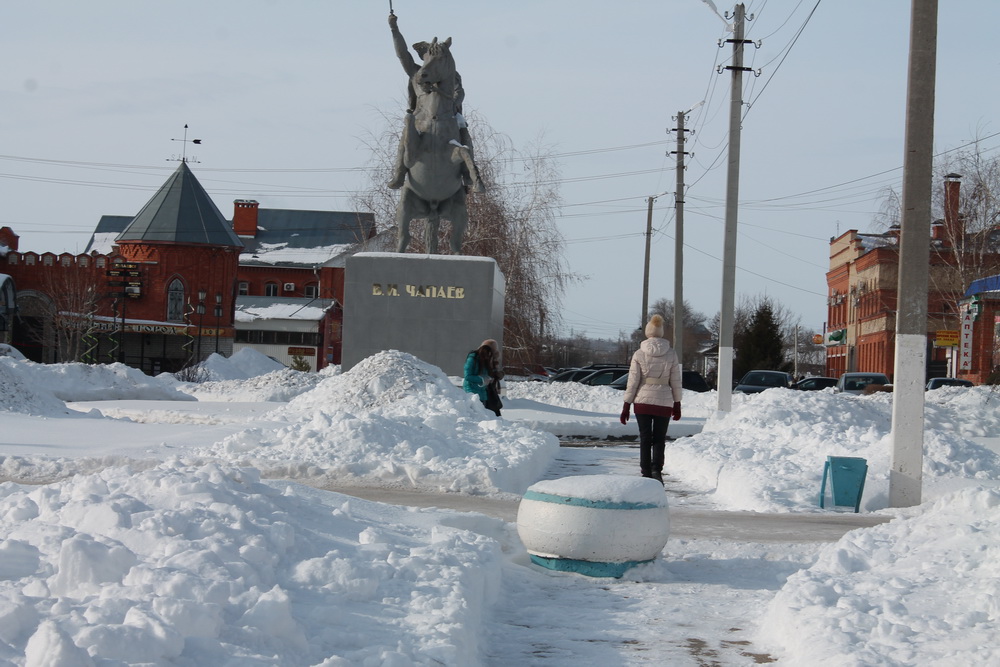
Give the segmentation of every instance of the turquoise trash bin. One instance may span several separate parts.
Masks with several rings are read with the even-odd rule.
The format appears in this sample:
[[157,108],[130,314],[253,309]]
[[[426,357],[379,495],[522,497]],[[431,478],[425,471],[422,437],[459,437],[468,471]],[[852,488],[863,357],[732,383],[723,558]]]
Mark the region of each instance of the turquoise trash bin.
[[853,506],[855,513],[859,512],[868,467],[866,459],[858,457],[844,457],[828,456],[825,464],[819,500],[819,504],[821,508],[825,507],[826,485],[829,477],[832,491],[833,504],[840,506]]

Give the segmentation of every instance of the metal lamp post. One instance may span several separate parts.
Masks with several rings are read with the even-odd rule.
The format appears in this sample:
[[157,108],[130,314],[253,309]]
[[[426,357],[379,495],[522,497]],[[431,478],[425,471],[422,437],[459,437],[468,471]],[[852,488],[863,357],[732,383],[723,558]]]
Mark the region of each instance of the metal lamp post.
[[199,302],[196,309],[197,314],[199,315],[197,355],[199,363],[202,361],[201,350],[201,346],[203,334],[203,321],[206,310],[205,304],[204,302],[207,296],[207,292],[204,290],[199,290],[198,295]]
[[222,296],[220,292],[215,295],[216,304],[214,307],[214,315],[216,319],[215,338],[215,353],[219,354],[219,338],[220,326],[222,311]]

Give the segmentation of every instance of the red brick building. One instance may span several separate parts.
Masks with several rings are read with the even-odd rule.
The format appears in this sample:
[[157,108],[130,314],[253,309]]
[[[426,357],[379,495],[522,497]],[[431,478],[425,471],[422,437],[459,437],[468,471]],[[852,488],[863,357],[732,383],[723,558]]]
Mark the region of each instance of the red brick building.
[[[830,241],[830,269],[827,274],[828,297],[826,374],[835,378],[847,371],[881,372],[893,378],[894,372],[900,228],[895,226],[884,234],[861,234],[853,229]],[[973,359],[971,348],[957,345],[969,302],[962,274],[955,266],[962,264],[1000,271],[1000,257],[995,244],[974,243],[966,231],[960,204],[960,175],[949,174],[945,182],[944,219],[935,221],[931,229],[927,329],[927,377],[958,376],[982,383],[992,368],[992,329],[987,345],[985,332]],[[988,237],[997,233],[999,228],[977,233]],[[968,262],[975,248],[976,262]],[[967,358],[964,367],[961,361],[963,351]]]
[[244,346],[254,347],[288,364],[294,356],[303,357],[314,371],[339,360],[345,257],[376,242],[373,215],[360,213],[261,209],[255,200],[236,200],[232,223],[225,219],[184,161],[136,216],[103,216],[83,255],[40,253],[19,250],[17,235],[9,228],[0,229],[0,273],[9,274],[17,288],[17,314],[8,336],[28,358],[46,363],[76,359],[95,362],[121,361],[149,373],[176,371],[217,351],[227,355]]

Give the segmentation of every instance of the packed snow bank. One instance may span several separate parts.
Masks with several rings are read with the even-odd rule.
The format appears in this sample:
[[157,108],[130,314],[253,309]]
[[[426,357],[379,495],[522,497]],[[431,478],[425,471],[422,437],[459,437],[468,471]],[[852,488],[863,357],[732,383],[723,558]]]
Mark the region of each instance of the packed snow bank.
[[250,348],[243,348],[227,358],[215,353],[211,354],[201,363],[184,372],[176,374],[164,373],[157,376],[157,380],[173,386],[178,390],[201,401],[246,402],[285,402],[313,388],[327,375],[339,372],[339,366],[328,367],[318,374],[290,370],[279,362]]
[[948,665],[952,666],[1000,664],[1000,646],[996,642],[1000,608],[1000,493],[997,489],[966,489],[912,512],[913,516],[869,529],[852,531],[838,542],[823,549],[814,565],[792,575],[774,598],[761,622],[761,639],[781,649],[782,658],[790,664],[829,665]]
[[79,417],[80,413],[66,408],[65,403],[54,396],[51,391],[34,383],[30,374],[23,372],[23,361],[19,361],[11,356],[0,357],[0,411],[14,413],[43,416],[64,416]]
[[196,451],[198,455],[245,462],[272,473],[294,477],[322,475],[336,477],[339,483],[369,483],[396,484],[470,493],[522,492],[548,468],[559,450],[556,437],[497,419],[483,407],[476,397],[455,387],[445,374],[438,368],[405,353],[388,350],[363,360],[348,372],[326,377],[313,389],[300,395],[270,416],[283,422],[273,427],[257,427],[230,436],[211,447]]
[[406,510],[292,486],[280,489],[259,482],[256,471],[213,465],[188,467],[174,460],[144,473],[118,467],[43,487],[0,486],[0,663],[25,665],[168,664],[394,665],[411,664],[478,665],[484,611],[496,597],[500,576],[502,523],[479,515],[462,517],[444,512]]
[[245,379],[222,380],[197,383],[185,383],[178,385],[177,389],[201,401],[242,402],[286,402],[314,388],[329,374],[336,372],[325,369],[320,373],[301,372],[285,368]]
[[94,365],[79,363],[40,364],[25,360],[17,360],[13,357],[0,357],[0,362],[10,373],[19,377],[22,384],[31,387],[34,393],[50,395],[62,401],[116,400],[121,399],[169,400],[195,400],[164,383],[124,364],[116,363],[104,365]]
[[[731,413],[716,413],[706,421],[701,433],[668,444],[666,469],[695,487],[711,494],[714,502],[727,509],[768,512],[779,511],[819,511],[818,500],[826,456],[865,457],[869,466],[861,508],[869,511],[887,508],[891,444],[891,393],[857,396],[821,391],[774,389],[754,395],[735,395]],[[929,391],[925,415],[923,482],[931,498],[974,482],[999,485],[1000,455],[964,437],[1000,437],[1000,398],[987,387]]]

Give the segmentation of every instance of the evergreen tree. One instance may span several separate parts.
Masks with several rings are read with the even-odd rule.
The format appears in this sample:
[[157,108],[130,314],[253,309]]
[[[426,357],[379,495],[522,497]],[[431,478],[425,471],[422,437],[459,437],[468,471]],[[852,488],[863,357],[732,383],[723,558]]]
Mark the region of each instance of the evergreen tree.
[[734,339],[735,356],[734,365],[734,378],[742,377],[749,370],[760,369],[790,371],[789,364],[785,361],[783,337],[780,324],[775,314],[774,303],[767,297],[762,297],[757,303],[749,319],[746,329],[736,332]]

